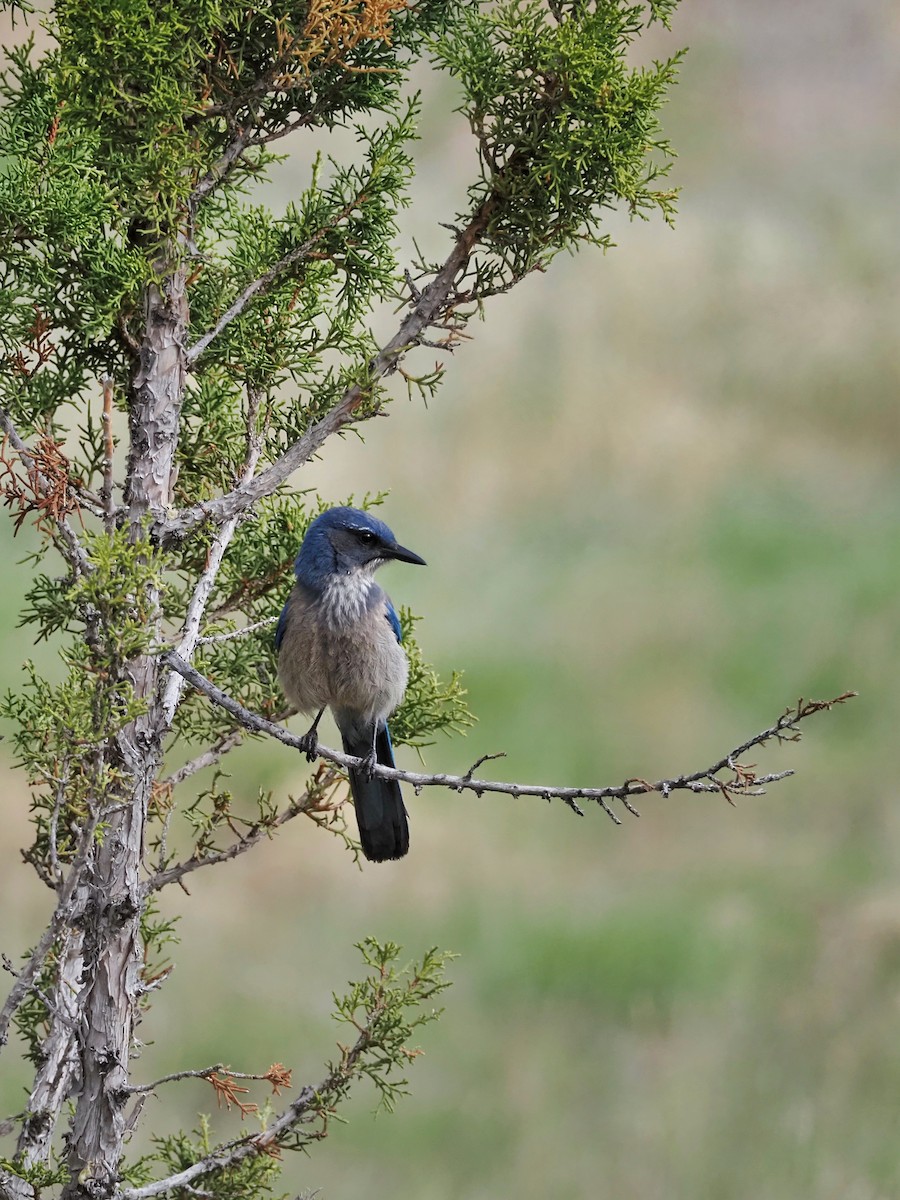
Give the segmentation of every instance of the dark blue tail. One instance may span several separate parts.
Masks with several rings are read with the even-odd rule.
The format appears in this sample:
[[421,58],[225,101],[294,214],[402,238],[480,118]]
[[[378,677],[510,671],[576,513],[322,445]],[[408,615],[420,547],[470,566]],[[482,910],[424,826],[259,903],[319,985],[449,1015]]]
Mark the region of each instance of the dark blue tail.
[[[367,859],[377,862],[401,858],[409,851],[409,831],[407,818],[399,783],[376,777],[369,778],[364,771],[350,769],[349,776],[363,853]],[[370,725],[368,732],[341,729],[344,751],[363,759],[371,752],[372,734]],[[376,759],[380,765],[395,766],[390,736],[386,724],[381,723],[375,736]]]

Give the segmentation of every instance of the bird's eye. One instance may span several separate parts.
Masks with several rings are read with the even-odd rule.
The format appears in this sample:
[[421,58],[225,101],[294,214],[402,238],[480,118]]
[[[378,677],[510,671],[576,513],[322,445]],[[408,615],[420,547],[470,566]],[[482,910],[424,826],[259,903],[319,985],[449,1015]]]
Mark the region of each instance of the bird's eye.
[[358,538],[365,544],[371,544],[376,540],[374,535],[371,531],[365,530],[358,530]]

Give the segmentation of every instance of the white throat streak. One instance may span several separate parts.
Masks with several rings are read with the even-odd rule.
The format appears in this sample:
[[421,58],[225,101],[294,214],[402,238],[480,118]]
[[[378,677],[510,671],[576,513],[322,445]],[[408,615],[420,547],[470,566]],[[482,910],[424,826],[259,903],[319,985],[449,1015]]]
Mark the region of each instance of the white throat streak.
[[323,594],[323,606],[328,624],[335,629],[360,620],[368,610],[371,591],[374,586],[374,581],[361,572],[353,572],[349,574],[332,577],[326,585]]

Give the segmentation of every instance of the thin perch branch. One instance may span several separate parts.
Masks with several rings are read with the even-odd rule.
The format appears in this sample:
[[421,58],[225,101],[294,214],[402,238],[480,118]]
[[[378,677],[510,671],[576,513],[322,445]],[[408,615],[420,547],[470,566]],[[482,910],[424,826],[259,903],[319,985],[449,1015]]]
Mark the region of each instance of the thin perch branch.
[[[763,787],[794,775],[791,769],[758,776],[752,767],[739,761],[746,752],[771,740],[786,741],[800,739],[799,723],[813,714],[826,710],[855,696],[856,692],[846,692],[828,701],[798,701],[796,707],[788,708],[771,726],[749,738],[710,766],[698,771],[651,782],[634,776],[621,784],[595,788],[585,788],[527,784],[473,778],[471,773],[459,776],[440,773],[432,775],[376,765],[373,773],[381,777],[411,784],[417,792],[426,787],[444,787],[460,792],[468,790],[480,796],[486,793],[541,797],[547,800],[560,799],[581,816],[578,800],[595,801],[616,824],[622,823],[607,802],[618,799],[632,815],[639,815],[629,802],[631,798],[655,792],[667,796],[676,791],[717,792],[730,801],[734,796],[762,794]],[[302,739],[283,728],[247,710],[173,652],[166,652],[161,661],[254,733],[266,734],[299,751],[306,750]],[[346,769],[365,765],[363,760],[319,745],[317,752],[320,758]],[[719,773],[728,770],[733,777],[725,780],[718,778]]]

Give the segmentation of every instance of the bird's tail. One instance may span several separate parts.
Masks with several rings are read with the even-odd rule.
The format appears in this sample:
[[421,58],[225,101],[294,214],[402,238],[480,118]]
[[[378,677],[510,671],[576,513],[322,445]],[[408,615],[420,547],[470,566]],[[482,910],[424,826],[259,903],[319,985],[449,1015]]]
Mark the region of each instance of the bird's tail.
[[[367,859],[377,862],[402,858],[409,850],[409,832],[407,816],[398,782],[377,777],[370,777],[360,769],[349,769],[349,777],[363,853]],[[348,728],[341,729],[344,752],[364,759],[370,753],[372,746],[372,730],[370,725],[367,730]],[[386,724],[381,721],[375,735],[376,760],[380,765],[395,766],[390,736]]]

